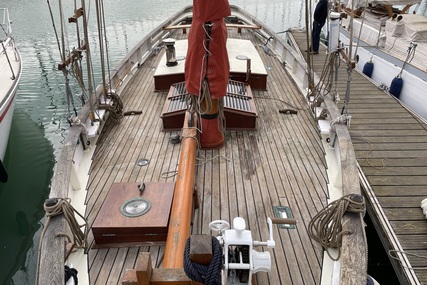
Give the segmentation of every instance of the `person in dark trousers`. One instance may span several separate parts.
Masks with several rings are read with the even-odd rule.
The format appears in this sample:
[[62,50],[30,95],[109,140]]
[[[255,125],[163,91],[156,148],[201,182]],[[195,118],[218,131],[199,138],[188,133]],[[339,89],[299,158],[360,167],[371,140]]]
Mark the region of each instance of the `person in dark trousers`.
[[326,21],[328,14],[328,0],[319,0],[315,8],[314,14],[313,18],[314,18],[313,22],[312,35],[312,44],[310,50],[312,54],[319,54],[320,33]]

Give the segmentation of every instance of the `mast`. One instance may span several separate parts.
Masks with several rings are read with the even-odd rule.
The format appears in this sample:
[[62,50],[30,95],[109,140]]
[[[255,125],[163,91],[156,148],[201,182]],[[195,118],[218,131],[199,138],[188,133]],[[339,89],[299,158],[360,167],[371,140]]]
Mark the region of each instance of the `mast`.
[[89,40],[88,31],[87,18],[85,0],[82,0],[83,14],[83,22],[84,38],[86,50],[86,56],[87,72],[88,76],[87,77],[88,84],[89,104],[90,110],[89,117],[91,120],[93,125],[93,122],[95,118],[95,105],[96,101],[95,94],[93,90],[91,75],[92,66],[91,61],[91,57],[89,43],[88,45]]
[[100,1],[96,0],[96,8],[97,16],[98,30],[100,54],[101,69],[102,75],[102,82],[103,86],[102,91],[104,96],[106,96],[106,78],[105,69],[104,50],[103,31],[103,27],[104,27],[102,19],[103,13],[102,2],[100,6]]
[[308,95],[313,94],[314,96],[315,92],[314,73],[314,71],[312,67],[312,59],[310,51],[311,44],[310,40],[312,36],[311,33],[312,28],[311,27],[310,29],[312,20],[311,18],[312,4],[311,0],[305,0],[305,5],[306,15],[305,19],[306,29],[306,36],[307,56],[307,60],[308,82],[308,86],[309,90],[310,90]]

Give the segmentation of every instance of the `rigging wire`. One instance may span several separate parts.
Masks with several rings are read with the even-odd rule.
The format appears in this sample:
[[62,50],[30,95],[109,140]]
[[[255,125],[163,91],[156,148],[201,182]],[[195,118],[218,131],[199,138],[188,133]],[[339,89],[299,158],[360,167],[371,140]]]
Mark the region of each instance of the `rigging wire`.
[[308,83],[309,93],[313,94],[315,90],[314,83],[314,71],[312,67],[313,65],[313,59],[310,52],[311,50],[311,44],[310,44],[312,37],[312,4],[311,0],[305,0],[306,8],[306,18],[305,16],[306,22],[306,35],[307,57],[307,61],[308,67],[307,65],[308,73]]
[[410,45],[407,50],[407,57],[406,57],[401,69],[398,75],[398,77],[401,77],[404,69],[406,65],[407,64],[411,62],[415,55],[415,51],[416,51],[417,44],[416,44],[412,42],[411,41]]
[[58,1],[59,5],[59,9],[61,29],[61,36],[62,54],[62,58],[65,60],[66,57],[65,56],[66,51],[65,50],[65,41],[64,28],[64,24],[63,17],[62,0],[60,0]]
[[[78,20],[76,18],[76,27],[77,41],[78,51],[80,52],[82,48],[82,45],[80,35],[80,29]],[[81,61],[82,63],[82,57],[79,57],[78,60],[78,62],[80,69],[78,73],[78,74],[82,74],[82,66]],[[77,0],[74,0],[74,10],[76,16],[77,14],[78,9],[77,6]]]
[[[320,75],[319,80],[315,87],[314,102],[319,102],[319,103],[323,102],[323,97],[328,94],[329,94],[332,88],[334,80],[337,81],[337,72],[341,62],[340,52],[338,49],[337,51],[331,52],[327,54],[324,62],[322,71]],[[339,101],[336,93],[335,95],[335,102]],[[333,78],[335,74],[335,79]]]
[[108,84],[110,87],[111,89],[111,75],[110,64],[108,48],[109,40],[108,42],[106,27],[105,21],[105,17],[103,1],[101,1],[102,11],[102,18],[104,30],[104,34],[106,50],[106,57],[108,76]]
[[55,22],[52,11],[51,5],[49,0],[47,0],[47,2],[50,14],[53,27],[57,43],[60,56],[61,56],[61,60],[63,61],[66,59],[63,57],[63,53],[62,53],[59,39],[57,29],[55,23]]
[[[363,9],[363,12],[361,24],[359,31],[359,33],[357,39],[357,43],[354,55],[354,60],[356,60],[358,50],[360,42],[362,31],[364,25],[366,9]],[[365,7],[368,7],[368,0],[366,0],[365,5]],[[353,13],[352,14],[353,16]]]
[[102,5],[99,0],[98,0],[94,3],[96,4],[98,31],[99,48],[100,52],[101,74],[102,72],[102,83],[103,85],[102,92],[106,97],[106,92],[105,87],[106,89],[105,75],[105,71],[104,46],[103,35],[104,37],[103,28],[103,21],[101,20],[101,16],[103,13],[101,5]]
[[[350,60],[347,60],[347,82],[345,95],[344,100],[344,106],[343,106],[341,114],[345,114],[348,119],[349,116],[349,111],[350,91],[350,85],[352,76],[352,72],[353,68],[351,67],[352,61]],[[350,19],[350,31],[349,48],[348,59],[352,57],[353,42],[353,38],[354,30],[353,32],[354,8],[354,0],[352,0],[351,5],[351,9],[352,11]],[[355,55],[356,57],[356,52]]]
[[[81,42],[80,38],[79,25],[77,19],[76,21],[76,28],[77,36],[78,48],[80,51],[81,47]],[[74,11],[76,16],[78,10],[77,8],[77,4],[76,0],[74,0]]]
[[[111,77],[108,78],[108,84],[106,81],[105,67],[107,64],[108,70],[108,76],[110,76],[110,72],[108,58],[108,44],[106,27],[105,22],[103,0],[98,0],[96,3],[97,18],[98,28],[98,33],[100,49],[100,54],[102,77],[102,93],[106,99],[110,100],[110,102],[106,102],[102,107],[109,112],[110,116],[116,123],[120,122],[123,117],[123,103],[118,95],[115,91],[111,89]],[[106,64],[105,58],[108,60]],[[100,117],[98,113],[98,118]]]
[[6,31],[3,25],[3,24],[0,23],[0,28],[1,26],[3,33],[4,31],[5,36],[8,36],[8,31]]
[[95,107],[94,109],[96,103],[95,100],[93,92],[92,82],[93,78],[93,73],[91,61],[91,57],[90,48],[88,42],[89,37],[87,29],[88,25],[88,21],[87,20],[89,19],[88,14],[85,9],[86,8],[85,1],[86,0],[82,0],[82,4],[84,11],[83,16],[84,36],[86,44],[86,61],[88,73],[87,79],[88,83],[89,104],[90,110],[90,116],[89,116],[92,121],[92,125],[94,120]]
[[[66,60],[66,55],[65,57],[66,50],[69,51],[69,46],[67,30],[65,27],[64,15],[63,10],[62,0],[57,1],[59,5],[59,9],[61,28],[61,43],[60,45],[58,40],[58,45],[62,46],[62,48],[60,48],[60,52],[62,52],[61,56],[64,64]],[[70,106],[73,106],[73,110],[75,114],[76,115],[77,115],[77,111],[75,107],[74,101],[69,83],[68,73],[69,73],[67,68],[65,65],[62,69],[63,74],[64,74],[66,90],[65,96],[66,96],[68,112],[69,116],[71,116],[71,113]],[[73,61],[72,57],[70,61]],[[67,45],[66,47],[66,43],[67,41]],[[69,124],[71,125],[70,121]]]

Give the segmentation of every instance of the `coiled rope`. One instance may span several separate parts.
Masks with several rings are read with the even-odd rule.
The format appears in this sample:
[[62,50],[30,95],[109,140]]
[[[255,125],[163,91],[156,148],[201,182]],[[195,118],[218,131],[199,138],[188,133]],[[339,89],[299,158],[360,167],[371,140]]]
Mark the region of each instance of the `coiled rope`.
[[213,254],[212,259],[209,265],[204,265],[192,262],[190,258],[190,238],[187,239],[184,255],[184,270],[186,274],[191,280],[196,281],[202,283],[206,285],[221,285],[222,254],[222,249],[219,242],[216,238],[212,236],[212,246]]
[[118,95],[118,94],[113,91],[109,91],[106,97],[106,99],[112,100],[110,101],[113,103],[100,106],[110,113],[109,114],[109,115],[112,120],[116,123],[120,123],[120,122],[124,116],[123,109],[123,103],[121,99]]
[[[79,213],[76,210],[70,203],[72,199],[66,198],[56,198],[52,199],[49,199],[45,202],[44,207],[46,213],[47,221],[45,227],[46,230],[51,217],[57,216],[62,214],[67,222],[70,228],[73,239],[72,240],[68,234],[59,232],[56,236],[65,236],[69,241],[74,243],[78,248],[85,248],[86,242],[86,236],[80,227],[86,226],[86,222],[84,217]],[[74,214],[75,213],[77,214],[85,221],[83,225],[79,225]]]
[[[38,285],[39,283],[39,279],[40,261],[43,241],[46,230],[49,226],[50,218],[60,215],[64,215],[73,236],[73,241],[68,234],[60,232],[56,233],[56,237],[66,237],[69,242],[73,242],[77,248],[85,248],[86,244],[87,236],[80,228],[87,225],[86,219],[70,204],[71,200],[70,198],[50,198],[45,201],[44,208],[46,215],[46,222],[40,237],[38,253],[38,259],[36,271],[36,280],[35,284]],[[75,217],[74,213],[80,216],[84,221],[84,225],[79,225]]]
[[[364,201],[360,202],[356,202],[351,198],[355,195],[351,194],[342,197],[339,199],[331,203],[321,211],[312,219],[308,225],[308,232],[311,238],[320,243],[331,259],[336,261],[340,258],[342,241],[342,236],[351,233],[347,231],[343,231],[342,226],[342,217],[346,212],[359,213],[362,224],[364,224],[363,219],[366,211],[366,207]],[[331,256],[329,250],[330,248],[338,249],[338,256],[336,257]],[[366,242],[366,236],[365,238],[365,244]]]

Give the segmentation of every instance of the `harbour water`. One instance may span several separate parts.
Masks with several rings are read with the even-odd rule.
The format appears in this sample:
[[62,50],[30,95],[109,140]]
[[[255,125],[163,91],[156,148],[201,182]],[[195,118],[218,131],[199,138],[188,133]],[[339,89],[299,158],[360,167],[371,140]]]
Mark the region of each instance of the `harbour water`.
[[[49,194],[54,165],[61,149],[61,144],[68,128],[67,118],[68,112],[65,96],[65,85],[62,73],[56,69],[60,57],[48,6],[49,1],[54,11],[58,9],[58,1],[10,0],[2,0],[0,6],[8,8],[12,20],[16,42],[23,59],[24,68],[18,94],[8,148],[4,162],[9,174],[9,183],[0,185],[0,218],[2,229],[0,233],[0,284],[34,284],[36,269],[39,237],[44,223],[43,203]],[[184,6],[192,4],[191,0],[118,0],[104,2],[110,66],[112,67],[148,32]],[[230,0],[230,4],[238,5],[269,25],[277,33],[292,27],[305,27],[304,0]],[[95,4],[91,5],[89,25],[94,29],[96,24],[96,17],[94,16]],[[92,38],[91,49],[98,38]],[[65,15],[66,19],[73,15]],[[384,267],[380,270],[390,270]]]

